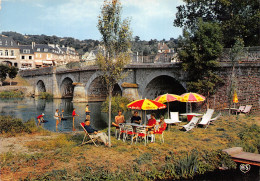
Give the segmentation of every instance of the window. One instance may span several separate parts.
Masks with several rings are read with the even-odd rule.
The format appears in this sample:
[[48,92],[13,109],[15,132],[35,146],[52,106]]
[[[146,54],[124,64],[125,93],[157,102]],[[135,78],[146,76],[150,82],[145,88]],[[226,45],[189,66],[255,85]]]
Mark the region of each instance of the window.
[[25,58],[24,54],[22,57],[21,55],[21,59],[25,59]]
[[32,58],[32,56],[29,56],[30,61]]
[[44,52],[48,52],[48,49],[44,48]]
[[11,41],[11,46],[13,46],[13,41]]
[[30,49],[23,49],[23,53],[30,53]]
[[14,50],[11,50],[11,56],[14,56]]
[[37,48],[37,51],[40,52],[40,48]]
[[0,56],[4,55],[3,54],[3,50],[0,50]]
[[5,43],[6,47],[8,43],[6,39]]
[[2,40],[0,40],[0,45],[2,45]]
[[5,56],[8,56],[8,50],[5,50]]

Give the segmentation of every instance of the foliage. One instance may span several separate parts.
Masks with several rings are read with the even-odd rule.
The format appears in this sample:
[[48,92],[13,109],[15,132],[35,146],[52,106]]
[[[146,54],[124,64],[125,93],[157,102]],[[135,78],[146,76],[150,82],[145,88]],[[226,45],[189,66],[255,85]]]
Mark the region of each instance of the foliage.
[[70,69],[74,69],[81,68],[81,63],[79,62],[70,62],[66,64],[66,68]]
[[260,14],[259,1],[257,0],[200,0],[195,1],[193,0],[185,0],[186,5],[181,5],[177,7],[176,19],[174,21],[174,25],[178,27],[192,28],[196,27],[200,17],[206,22],[215,22],[219,23],[224,36],[224,39],[223,39],[225,47],[230,48],[235,42],[235,38],[239,37],[243,39],[245,43],[245,46],[259,46],[259,34],[260,20],[259,22]]
[[[119,96],[116,96],[112,97],[111,101],[111,105],[112,113],[116,113],[119,111],[117,110],[122,110],[123,112],[127,111],[127,107],[126,105],[131,102],[127,99],[127,98]],[[101,108],[102,106],[102,112],[108,112],[109,108],[108,105],[109,107],[109,102],[108,97],[104,103],[103,101]]]
[[18,72],[18,68],[17,68],[13,66],[12,65],[9,69],[9,70],[8,74],[9,78],[14,79],[16,76]]
[[24,96],[23,92],[19,91],[3,91],[1,92],[0,93],[0,98],[23,98]]
[[239,137],[242,142],[241,146],[242,146],[244,151],[256,153],[260,154],[260,127],[255,124],[254,124],[250,126],[247,126],[240,132],[238,134]]
[[235,68],[240,60],[241,60],[241,58],[244,53],[244,44],[243,40],[238,38],[235,43],[233,47],[230,49],[229,53],[229,57],[231,61],[232,65],[232,72],[230,80],[230,86],[227,93],[229,102],[229,107],[231,106],[233,98],[234,92],[236,91],[238,84],[237,86],[237,81]]
[[221,43],[222,39],[222,34],[219,27],[217,23],[212,23],[204,22],[200,19],[197,24],[196,28],[184,31],[182,40],[180,39],[181,50],[179,52],[179,57],[182,62],[183,60],[183,68],[188,74],[188,89],[191,91],[195,91],[209,97],[215,91],[217,86],[221,83],[221,79],[215,72],[216,68],[218,67],[218,63],[217,59],[222,52],[222,47]]
[[29,121],[25,123],[20,119],[9,116],[0,116],[0,133],[2,134],[6,133],[11,134],[13,135],[17,133],[21,133],[25,132],[28,133],[32,133],[32,131],[35,131],[36,125],[34,120],[29,120]]
[[0,83],[3,83],[7,76],[9,71],[9,67],[6,65],[0,64]]
[[41,99],[44,99],[48,100],[53,99],[53,94],[46,92],[41,92],[39,95],[40,100]]

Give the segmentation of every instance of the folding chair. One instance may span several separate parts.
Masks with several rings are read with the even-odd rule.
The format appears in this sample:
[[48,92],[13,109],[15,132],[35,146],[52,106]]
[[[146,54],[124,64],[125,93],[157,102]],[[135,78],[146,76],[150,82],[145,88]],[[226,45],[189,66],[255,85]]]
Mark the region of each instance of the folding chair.
[[133,127],[130,125],[125,125],[124,128],[125,134],[124,132],[124,137],[123,141],[125,142],[125,140],[129,137],[127,136],[131,136],[131,145],[133,142],[133,137],[135,134],[134,130],[133,132]]
[[[163,126],[163,128],[159,128],[159,130],[154,132],[155,136],[156,134],[160,134],[161,136],[161,142],[164,143],[164,138],[163,134],[167,126],[166,122]],[[154,143],[156,139],[156,135],[154,138]]]
[[[98,144],[97,146],[95,142],[97,141],[97,138],[93,138],[93,135],[89,134],[85,128],[84,125],[85,127],[85,123],[81,122],[83,123],[80,123],[80,124],[83,129],[85,133],[85,136],[84,137],[81,145],[86,144],[92,142],[93,142],[96,147],[98,147]],[[86,137],[89,137],[91,139],[85,142]]]
[[146,128],[144,127],[137,127],[136,130],[136,137],[137,135],[136,139],[136,143],[135,144],[137,143],[138,139],[139,138],[144,139],[145,143],[146,146],[147,139],[147,135]]

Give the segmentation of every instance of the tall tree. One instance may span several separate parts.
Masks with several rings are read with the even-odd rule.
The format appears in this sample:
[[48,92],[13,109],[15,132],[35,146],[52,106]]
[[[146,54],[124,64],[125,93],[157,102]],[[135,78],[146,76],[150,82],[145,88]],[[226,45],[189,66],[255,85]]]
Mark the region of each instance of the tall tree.
[[0,84],[2,85],[4,81],[7,77],[9,71],[9,67],[7,65],[1,64],[0,65]]
[[229,48],[233,46],[235,42],[237,37],[241,38],[245,42],[245,46],[258,46],[260,41],[259,37],[260,25],[260,5],[259,0],[195,0],[183,0],[187,4],[176,7],[178,11],[174,21],[174,25],[178,27],[195,28],[199,18],[203,18],[203,21],[220,23],[221,29],[223,33],[224,37],[224,41],[225,47]]
[[[16,76],[18,72],[18,68],[17,68],[13,66],[12,66],[9,68],[8,75],[10,79],[14,79]],[[10,81],[10,86],[12,82],[13,81]]]
[[221,81],[220,77],[215,73],[216,68],[218,67],[218,63],[217,59],[222,52],[223,47],[221,42],[222,40],[222,33],[217,23],[213,23],[203,22],[201,18],[197,24],[197,26],[192,29],[188,30],[184,30],[183,38],[179,40],[181,48],[179,52],[179,57],[182,62],[183,60],[183,69],[187,72],[188,76],[188,89],[191,91],[195,91],[200,93],[206,96],[207,100],[214,92]]
[[111,105],[112,93],[114,86],[119,80],[123,78],[124,74],[124,66],[130,62],[130,51],[132,37],[132,33],[130,30],[130,23],[129,19],[125,19],[121,22],[121,8],[122,10],[121,4],[119,0],[107,1],[105,0],[103,5],[101,8],[101,13],[98,19],[98,24],[97,26],[101,35],[101,43],[105,49],[105,53],[99,52],[97,58],[97,62],[102,72],[102,76],[107,87],[109,99],[109,123],[108,128],[109,146],[111,146]]

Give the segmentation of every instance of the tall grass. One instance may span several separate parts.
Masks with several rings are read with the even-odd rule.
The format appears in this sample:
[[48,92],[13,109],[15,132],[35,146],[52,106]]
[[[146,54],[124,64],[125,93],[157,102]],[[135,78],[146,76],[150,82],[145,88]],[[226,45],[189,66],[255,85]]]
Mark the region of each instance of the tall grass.
[[42,92],[39,94],[39,98],[42,99],[50,100],[53,99],[53,94],[46,92]]
[[0,93],[0,98],[23,98],[24,96],[23,92],[19,91],[3,91],[1,92]]

